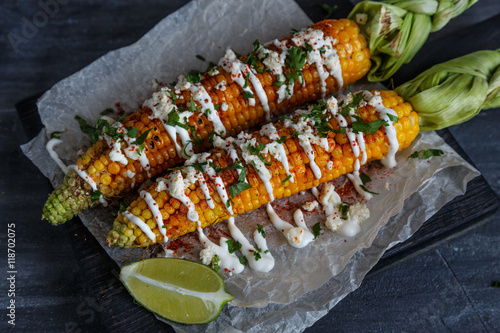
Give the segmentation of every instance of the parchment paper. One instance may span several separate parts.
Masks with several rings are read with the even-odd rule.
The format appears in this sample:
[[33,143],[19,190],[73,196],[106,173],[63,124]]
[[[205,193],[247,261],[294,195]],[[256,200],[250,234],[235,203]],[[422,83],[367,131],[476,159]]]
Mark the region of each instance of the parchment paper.
[[[350,239],[334,234],[323,226],[322,235],[305,249],[295,249],[289,246],[279,232],[273,228],[263,209],[240,216],[235,221],[245,235],[249,235],[255,228],[255,220],[264,225],[269,246],[277,263],[270,273],[256,273],[247,268],[241,275],[225,276],[227,289],[236,297],[230,306],[225,307],[219,318],[212,324],[188,327],[171,323],[177,331],[249,331],[253,332],[302,330],[311,325],[350,292],[357,288],[365,275],[388,248],[408,238],[431,216],[447,202],[465,192],[467,182],[480,173],[461,158],[434,132],[420,134],[412,146],[397,154],[398,166],[388,171],[375,162],[363,170],[373,178],[369,189],[380,194],[366,204],[371,210],[371,218],[363,224],[361,234]],[[267,41],[287,35],[291,28],[300,28],[312,23],[293,1],[215,1],[194,1],[163,20],[134,45],[108,53],[85,68],[57,84],[40,99],[38,105],[41,118],[46,128],[35,139],[21,147],[25,153],[56,186],[62,181],[62,174],[46,152],[47,132],[68,130],[62,137],[65,142],[58,147],[58,154],[71,164],[78,149],[87,142],[74,119],[76,113],[91,121],[100,118],[99,112],[117,102],[126,110],[134,110],[153,91],[152,80],[171,82],[179,75],[193,68],[203,70],[209,65],[195,58],[195,54],[201,54],[208,60],[217,61],[228,46],[240,53],[250,52],[253,40]],[[111,227],[114,215],[110,209],[98,208],[80,215],[81,219],[112,258],[120,265],[150,255],[139,249],[129,250],[106,247],[104,237]],[[289,221],[294,210],[313,198],[310,192],[279,201],[273,204],[282,218]],[[445,152],[445,156],[424,161],[407,158],[411,151],[437,147]],[[197,260],[201,246],[191,234],[181,240],[190,246],[178,251],[176,255]],[[227,225],[223,222],[209,229],[208,234],[218,243],[218,236],[227,234]],[[324,215],[318,209],[305,215],[308,226],[324,220]],[[352,203],[361,199],[352,191],[345,191],[342,199]],[[349,188],[344,176],[333,182],[339,188]]]

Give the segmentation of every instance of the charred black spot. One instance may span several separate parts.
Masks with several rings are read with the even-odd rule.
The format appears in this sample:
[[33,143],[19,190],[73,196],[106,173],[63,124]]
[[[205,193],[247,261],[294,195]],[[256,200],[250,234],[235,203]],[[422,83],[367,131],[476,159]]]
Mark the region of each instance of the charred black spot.
[[153,141],[150,141],[149,145],[151,149],[154,149],[155,145]]
[[154,140],[156,141],[160,141],[160,138],[158,136],[154,136]]
[[197,119],[197,120],[200,125],[204,124],[203,123],[203,120],[200,118]]

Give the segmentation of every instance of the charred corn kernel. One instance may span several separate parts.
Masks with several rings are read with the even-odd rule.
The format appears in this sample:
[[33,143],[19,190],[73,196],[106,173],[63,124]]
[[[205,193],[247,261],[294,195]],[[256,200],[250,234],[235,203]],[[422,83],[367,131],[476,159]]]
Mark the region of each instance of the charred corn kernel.
[[[315,155],[315,161],[321,172],[321,179],[317,179],[309,163],[309,158],[305,152],[298,138],[294,138],[291,132],[285,129],[283,123],[276,123],[277,132],[286,136],[286,152],[291,172],[294,176],[293,184],[288,178],[282,163],[274,157],[268,154],[262,156],[272,164],[268,168],[272,176],[269,182],[272,186],[274,199],[286,197],[352,171],[354,167],[354,161],[359,158],[354,155],[351,143],[342,136],[331,133],[329,137],[335,148],[326,150],[320,146],[312,145]],[[162,212],[167,235],[171,239],[192,231],[196,230],[196,222],[188,219],[187,214],[188,210],[186,206],[170,196],[169,191],[156,192],[155,185],[147,190],[155,197],[163,199],[157,202]],[[253,166],[248,166],[246,177],[251,187],[248,191],[244,191],[232,199],[231,206],[235,214],[240,214],[257,208],[270,201],[270,196],[263,181]],[[194,185],[189,187],[189,197],[199,215],[203,227],[228,218],[230,214],[226,208],[217,191],[212,191],[211,196],[215,204],[214,209],[210,209],[206,202],[205,196],[197,181]],[[388,151],[389,145],[384,128],[380,128],[374,135],[365,135],[366,153],[369,161],[382,158]],[[409,137],[415,137],[418,132],[418,124],[409,117],[418,118],[411,110],[406,117],[401,117],[398,123],[394,123],[397,137],[401,142],[399,150],[410,144]],[[226,168],[232,161],[223,149],[216,149],[212,151],[213,163],[222,169],[220,176],[229,187],[237,181],[234,171]],[[127,237],[130,225],[122,223],[117,218],[113,225],[113,229],[108,235],[107,239],[108,243],[120,246],[142,246],[146,243],[144,239],[136,238],[133,243],[116,241],[116,235]],[[401,106],[403,102],[398,96],[391,93],[385,93],[380,95],[390,99],[387,103],[399,103],[394,106]],[[270,142],[269,138],[261,136],[260,132],[256,132],[251,135],[260,143],[265,144]],[[375,113],[372,106],[367,106],[363,121],[369,118]],[[139,197],[136,209],[147,206],[143,199]],[[214,179],[206,178],[209,188],[215,188]],[[156,235],[159,228],[150,223],[151,219],[147,223]],[[142,218],[149,218],[143,214],[147,209],[142,208]],[[333,128],[337,120],[331,120]],[[154,241],[162,241],[160,237]],[[150,239],[147,244],[152,244]]]

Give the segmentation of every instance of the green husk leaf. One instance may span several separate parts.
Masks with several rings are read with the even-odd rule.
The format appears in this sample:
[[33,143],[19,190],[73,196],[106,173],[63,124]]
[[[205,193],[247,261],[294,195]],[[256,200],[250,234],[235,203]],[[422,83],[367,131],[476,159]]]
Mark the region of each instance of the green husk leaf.
[[434,66],[422,73],[412,80],[395,89],[404,99],[411,103],[414,109],[419,112],[421,130],[437,130],[467,121],[484,109],[500,107],[500,50],[485,50],[472,53]]
[[458,0],[454,1],[444,0],[389,0],[384,2],[365,1],[358,3],[348,17],[349,19],[356,20],[358,14],[363,14],[367,16],[367,21],[360,25],[361,32],[368,37],[371,56],[373,63],[368,75],[368,81],[383,81],[388,79],[404,64],[408,63],[420,49],[427,39],[429,34],[442,28],[453,18],[459,15],[478,0]]

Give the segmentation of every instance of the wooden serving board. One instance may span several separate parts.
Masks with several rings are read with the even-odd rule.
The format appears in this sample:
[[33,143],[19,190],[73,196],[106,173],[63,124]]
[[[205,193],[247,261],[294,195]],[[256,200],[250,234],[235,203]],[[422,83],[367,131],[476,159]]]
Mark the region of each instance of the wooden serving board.
[[[110,259],[97,241],[78,218],[74,218],[71,222],[60,226],[71,236],[74,255],[78,259],[85,276],[81,278],[87,282],[88,296],[93,297],[94,307],[100,311],[95,311],[96,317],[95,325],[104,324],[111,331],[126,330],[132,327],[136,330],[173,331],[171,327],[155,319],[151,313],[141,307],[137,306],[131,301],[131,297],[118,279],[119,268],[115,262]],[[423,225],[410,239],[388,250],[374,268],[370,271],[369,275],[377,273],[403,261],[427,251],[451,239],[459,236],[487,222],[500,205],[500,200],[483,177],[479,176],[468,183],[467,192],[462,196],[456,198],[447,204],[437,213],[427,221]],[[36,103],[41,94],[17,102],[16,108],[28,138],[32,138],[38,134],[42,126],[37,110]],[[437,131],[451,147],[472,165],[472,162],[453,137],[449,130]]]

